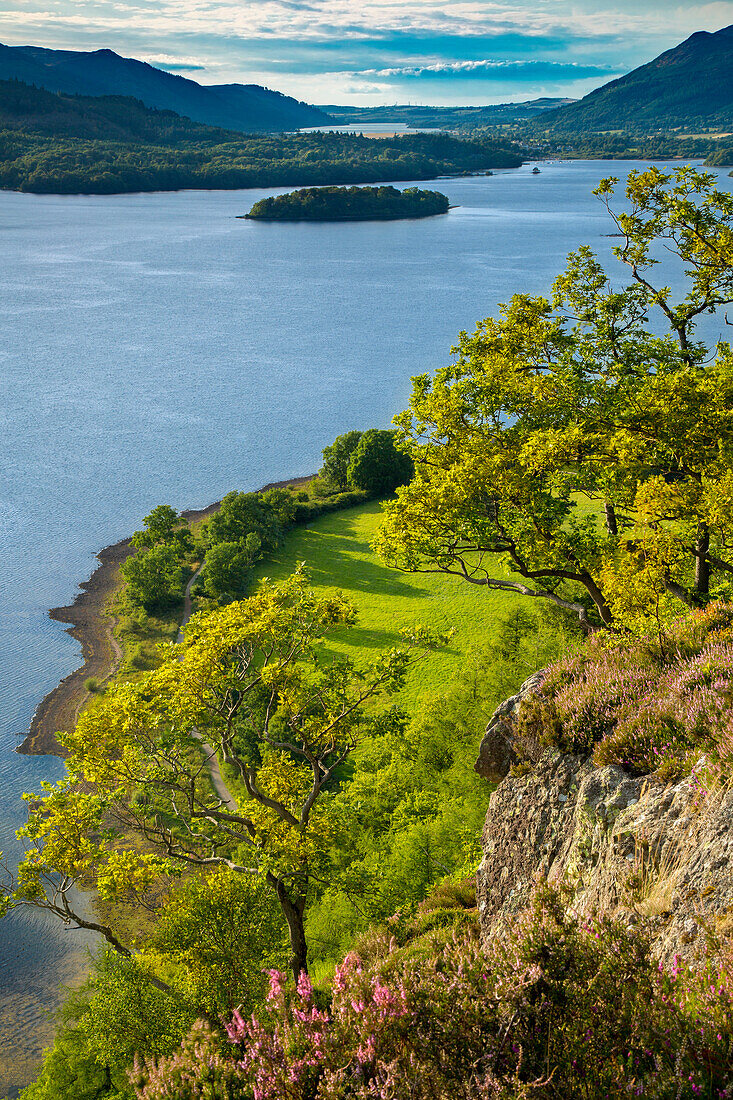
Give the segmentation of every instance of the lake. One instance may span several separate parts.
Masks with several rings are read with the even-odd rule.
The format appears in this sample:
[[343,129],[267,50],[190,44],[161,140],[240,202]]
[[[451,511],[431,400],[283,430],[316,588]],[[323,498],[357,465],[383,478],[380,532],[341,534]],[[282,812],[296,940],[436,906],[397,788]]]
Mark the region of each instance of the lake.
[[[152,506],[164,502],[179,508],[204,506],[232,489],[248,489],[318,469],[321,449],[348,428],[386,427],[408,398],[410,376],[444,365],[455,338],[518,291],[547,291],[570,249],[589,242],[606,260],[614,244],[613,226],[591,190],[603,175],[627,175],[628,163],[568,162],[497,172],[494,176],[444,180],[428,185],[445,192],[455,207],[445,216],[416,221],[322,224],[237,221],[256,200],[279,191],[165,193],[104,197],[43,197],[0,192],[0,354],[2,441],[0,452],[0,585],[3,613],[0,625],[0,846],[13,861],[19,853],[14,831],[24,818],[20,794],[60,775],[58,760],[18,756],[13,750],[43,695],[79,663],[79,646],[45,616],[49,607],[68,603],[95,566],[94,552],[130,533]],[[73,981],[84,966],[86,944],[81,935],[42,918],[15,915],[0,925],[0,1096],[30,1079],[51,1026],[45,1015],[58,1001],[58,982]],[[733,181],[721,172],[720,186],[729,190]]]

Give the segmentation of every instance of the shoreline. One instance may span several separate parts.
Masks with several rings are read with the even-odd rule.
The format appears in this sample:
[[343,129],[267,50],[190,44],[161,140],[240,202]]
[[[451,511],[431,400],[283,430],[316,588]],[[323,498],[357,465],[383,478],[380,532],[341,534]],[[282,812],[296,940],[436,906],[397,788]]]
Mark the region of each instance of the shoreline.
[[[64,678],[42,699],[33,716],[27,733],[15,751],[25,755],[53,755],[64,759],[64,751],[56,736],[56,732],[70,730],[75,726],[79,711],[87,695],[84,683],[91,676],[103,682],[114,676],[120,667],[122,652],[114,635],[115,619],[104,612],[107,602],[120,586],[119,566],[134,552],[130,536],[100,550],[96,555],[99,563],[88,580],[80,583],[78,593],[68,606],[53,608],[47,613],[52,620],[68,624],[66,632],[82,644],[82,663]],[[221,502],[217,501],[201,509],[189,509],[181,512],[182,517],[192,523],[204,520],[218,509]],[[270,483],[255,491],[303,485],[310,481],[314,474]]]

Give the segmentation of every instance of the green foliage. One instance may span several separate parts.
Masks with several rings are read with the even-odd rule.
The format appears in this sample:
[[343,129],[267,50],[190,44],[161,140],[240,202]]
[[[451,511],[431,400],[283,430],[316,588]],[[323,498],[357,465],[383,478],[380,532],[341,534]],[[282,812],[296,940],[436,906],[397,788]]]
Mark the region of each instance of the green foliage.
[[207,593],[217,599],[233,596],[243,591],[251,566],[261,555],[261,541],[258,533],[250,532],[241,542],[219,542],[210,547],[206,554],[203,576]]
[[260,880],[235,873],[225,867],[214,871],[205,878],[189,878],[177,889],[162,912],[151,940],[150,951],[154,956],[162,956],[167,970],[173,967],[174,979],[186,1002],[196,1014],[204,1014],[213,1019],[230,1014],[237,1007],[248,1014],[263,1001],[267,985],[266,967],[283,966],[287,959],[285,926],[274,895]]
[[129,597],[133,603],[139,604],[149,612],[169,606],[182,595],[183,579],[183,571],[180,562],[180,555],[175,546],[164,544],[155,544],[148,550],[139,550],[122,564],[120,571],[127,584]]
[[42,1070],[36,1082],[23,1091],[21,1100],[130,1100],[134,1094],[127,1075],[138,1052],[158,1056],[170,1053],[177,1047],[196,1018],[196,1013],[152,986],[140,961],[124,960],[111,951],[102,951],[94,960],[89,978],[81,990],[70,995],[60,1014],[59,1027],[53,1046],[45,1053]]
[[264,550],[274,549],[282,538],[283,524],[276,509],[269,507],[264,494],[232,491],[224,497],[218,510],[210,519],[208,525],[208,537],[212,546],[222,542],[239,543],[253,533],[257,535]]
[[319,477],[342,491],[346,490],[348,485],[347,472],[349,461],[353,452],[362,437],[362,431],[352,430],[337,437],[332,444],[323,449],[324,464],[319,472]]
[[424,697],[409,716],[396,708],[376,719],[371,735],[354,754],[353,770],[334,800],[351,824],[349,835],[333,858],[332,884],[308,910],[307,930],[316,975],[338,961],[371,922],[384,920],[397,910],[412,912],[439,883],[472,874],[480,859],[479,841],[489,792],[473,767],[482,733],[497,704],[517,689],[524,678],[578,641],[578,629],[560,613],[517,607],[496,624],[497,642],[481,651],[468,653],[449,687],[442,694]]
[[109,193],[197,188],[226,189],[365,183],[398,180],[424,180],[447,174],[470,173],[494,167],[517,167],[523,162],[516,146],[502,138],[490,137],[464,141],[445,134],[415,134],[377,140],[353,134],[325,133],[270,135],[239,135],[233,140],[178,140],[169,145],[163,134],[155,143],[139,141],[91,140],[0,128],[0,187],[35,193]]
[[131,541],[134,546],[141,549],[149,549],[157,545],[173,546],[182,553],[192,549],[192,538],[189,525],[170,505],[158,505],[144,519],[144,529],[133,534]]
[[247,1096],[248,1086],[259,1100],[361,1100],[381,1096],[419,1100],[554,1100],[558,1097],[622,1100],[632,1094],[667,1100],[716,1100],[727,1095],[733,1082],[733,970],[730,955],[719,971],[707,966],[697,975],[675,962],[669,974],[657,964],[646,937],[607,917],[595,921],[571,915],[563,893],[540,887],[529,910],[483,948],[470,923],[462,930],[453,913],[453,932],[441,937],[437,927],[423,933],[418,919],[411,929],[394,924],[373,935],[368,958],[351,952],[336,970],[327,1007],[319,1003],[305,974],[292,994],[281,977],[273,973],[267,1011],[249,1020],[236,1012],[227,1029],[231,1051],[217,1049],[216,1037],[197,1029],[198,1050],[188,1045],[175,1058],[141,1067],[135,1078],[137,1100],[175,1100],[178,1096],[230,1098]]
[[360,489],[375,495],[383,496],[393,492],[395,488],[408,482],[414,471],[413,461],[406,452],[397,446],[397,432],[393,430],[370,429],[363,433],[352,453],[347,466],[347,482],[352,489]]
[[285,221],[311,220],[326,221],[416,218],[448,213],[449,205],[447,197],[439,192],[408,188],[401,192],[390,186],[374,187],[332,187],[306,188],[282,195],[269,197],[256,202],[246,217],[250,219]]
[[[262,884],[222,868],[201,879],[188,877],[166,895],[152,934],[135,960],[123,959],[111,951],[102,951],[93,962],[89,979],[81,990],[70,995],[61,1011],[54,1045],[46,1053],[39,1079],[23,1093],[23,1100],[129,1100],[132,1094],[127,1075],[136,1059],[167,1054],[177,1047],[196,1018],[204,1015],[213,1020],[230,1016],[236,1007],[247,1013],[263,1006],[267,987],[266,966],[282,966],[287,958],[283,923],[273,896]],[[152,986],[149,979],[150,973],[168,979],[174,990],[173,996]]]
[[[733,355],[726,344],[712,354],[694,338],[697,319],[733,298],[733,197],[713,189],[714,177],[683,167],[668,175],[654,169],[629,174],[626,213],[611,214],[625,242],[613,251],[632,276],[628,287],[615,289],[589,247],[570,255],[567,271],[555,281],[552,300],[517,294],[497,319],[485,318],[471,336],[461,333],[454,363],[429,376],[414,378],[410,408],[395,419],[417,473],[387,506],[377,546],[384,561],[414,572],[441,570],[493,590],[513,591],[573,609],[588,626],[590,609],[596,622],[640,626],[711,598],[711,582],[726,588],[731,568],[726,551],[733,533],[728,502],[733,486],[733,432],[728,411],[733,403]],[[655,246],[668,247],[685,271],[685,295],[676,299],[669,287],[654,287]],[[608,203],[617,181],[603,180],[596,193]],[[653,313],[666,328],[662,336],[649,323]]]
[[[65,735],[67,776],[54,785],[44,783],[42,797],[29,796],[29,823],[19,832],[27,844],[12,902],[73,916],[70,892],[80,886],[96,888],[103,901],[141,905],[153,887],[189,867],[227,867],[241,875],[261,877],[274,892],[288,926],[295,973],[307,965],[303,916],[313,883],[327,869],[329,853],[347,827],[330,794],[338,774],[365,733],[364,703],[399,690],[417,650],[442,641],[420,627],[404,634],[401,645],[372,655],[362,668],[347,660],[323,660],[324,636],[335,627],[354,624],[355,610],[342,596],[321,596],[310,590],[301,569],[279,585],[264,582],[253,597],[190,619],[182,646],[165,651],[159,667],[135,681],[115,684],[96,705],[82,712],[75,730]],[[238,807],[215,795],[193,737],[197,731],[211,743],[242,784]],[[109,926],[92,923],[123,956],[131,953]]]

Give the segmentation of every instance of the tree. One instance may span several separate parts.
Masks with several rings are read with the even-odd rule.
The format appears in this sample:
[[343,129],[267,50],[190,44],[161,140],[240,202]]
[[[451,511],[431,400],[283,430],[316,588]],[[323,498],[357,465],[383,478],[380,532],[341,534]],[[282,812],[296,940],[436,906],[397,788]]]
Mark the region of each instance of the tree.
[[350,459],[362,436],[360,431],[352,430],[337,437],[332,444],[324,448],[322,453],[324,462],[318,475],[326,482],[343,491],[348,488],[347,471]]
[[149,549],[158,544],[175,546],[181,550],[191,549],[191,534],[189,525],[179,514],[175,509],[168,505],[158,505],[144,519],[144,529],[134,533],[131,540],[133,545],[142,549]]
[[[410,571],[442,571],[491,589],[515,591],[574,610],[585,625],[634,622],[708,600],[712,577],[723,592],[733,571],[730,543],[733,512],[733,357],[727,344],[710,351],[694,338],[698,318],[733,300],[733,197],[713,189],[714,177],[685,166],[668,175],[655,168],[630,174],[627,189],[629,212],[611,215],[623,240],[613,252],[632,275],[629,285],[616,290],[589,247],[570,255],[567,271],[555,281],[552,299],[517,294],[496,319],[486,318],[471,336],[461,333],[452,365],[415,379],[409,408],[396,419],[402,442],[415,463],[416,475],[387,506],[376,548],[385,561]],[[661,246],[676,258],[684,272],[686,294],[678,300],[653,278]],[[596,192],[609,208],[617,180],[603,180]],[[650,323],[655,314],[666,330],[660,333]]]
[[410,457],[396,446],[397,433],[393,430],[370,429],[362,435],[349,460],[347,471],[347,480],[350,487],[381,495],[389,494],[398,486],[405,484],[413,474],[414,468]]
[[225,496],[218,511],[209,520],[208,529],[209,539],[213,545],[220,542],[238,542],[254,532],[260,537],[264,549],[274,549],[278,544],[282,535],[283,525],[279,518],[277,509],[269,507],[262,494],[232,491]]
[[212,596],[220,599],[240,593],[244,587],[248,572],[261,553],[261,542],[257,533],[251,532],[246,538],[238,542],[222,542],[214,544],[207,552],[203,571],[207,592]]
[[182,594],[183,574],[177,551],[173,545],[157,544],[148,550],[139,549],[135,555],[127,558],[121,567],[121,573],[127,583],[129,595],[132,601],[141,605],[148,611],[167,606]]
[[[361,712],[366,701],[399,688],[416,646],[432,641],[424,631],[416,631],[403,646],[378,655],[367,669],[357,669],[349,660],[323,660],[323,633],[355,622],[354,608],[341,596],[321,597],[309,589],[301,571],[279,585],[264,583],[255,596],[190,620],[182,647],[173,646],[160,667],[133,683],[120,683],[80,716],[76,730],[64,736],[68,776],[55,785],[45,784],[43,797],[29,796],[30,818],[21,833],[28,846],[14,890],[5,889],[6,904],[39,906],[83,927],[95,927],[120,954],[130,957],[132,951],[112,928],[78,915],[72,902],[74,886],[94,886],[104,899],[137,901],[158,878],[188,867],[207,869],[225,867],[236,873],[262,877],[274,893],[288,926],[292,969],[296,976],[308,966],[303,917],[311,885],[327,871],[331,848],[346,825],[329,793],[368,721]],[[196,733],[214,747],[235,778],[238,806],[215,795]]]

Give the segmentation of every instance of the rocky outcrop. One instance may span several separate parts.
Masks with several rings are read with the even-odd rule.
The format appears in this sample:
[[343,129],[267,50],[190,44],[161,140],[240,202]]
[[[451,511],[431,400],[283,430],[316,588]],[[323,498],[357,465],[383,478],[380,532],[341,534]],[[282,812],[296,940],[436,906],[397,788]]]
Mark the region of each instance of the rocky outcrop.
[[517,693],[499,705],[489,722],[484,736],[480,745],[478,758],[474,766],[478,774],[494,782],[498,782],[508,774],[512,766],[520,760],[535,760],[541,758],[542,750],[538,745],[531,745],[524,742],[520,744],[513,721],[517,714],[522,703],[531,695],[539,692],[546,674],[544,669],[535,673],[524,682]]
[[666,786],[650,777],[633,777],[617,766],[595,767],[591,759],[544,749],[528,773],[517,777],[506,774],[517,749],[512,740],[512,719],[519,701],[538,686],[530,681],[492,717],[477,765],[479,773],[501,781],[491,796],[482,839],[483,857],[477,876],[477,893],[482,932],[485,939],[526,905],[537,881],[566,882],[570,890],[570,904],[575,912],[617,915],[629,923],[646,922],[653,936],[655,953],[665,964],[676,954],[693,961],[703,955],[712,933],[733,932],[733,789],[699,781],[706,762],[702,760],[691,777]]

